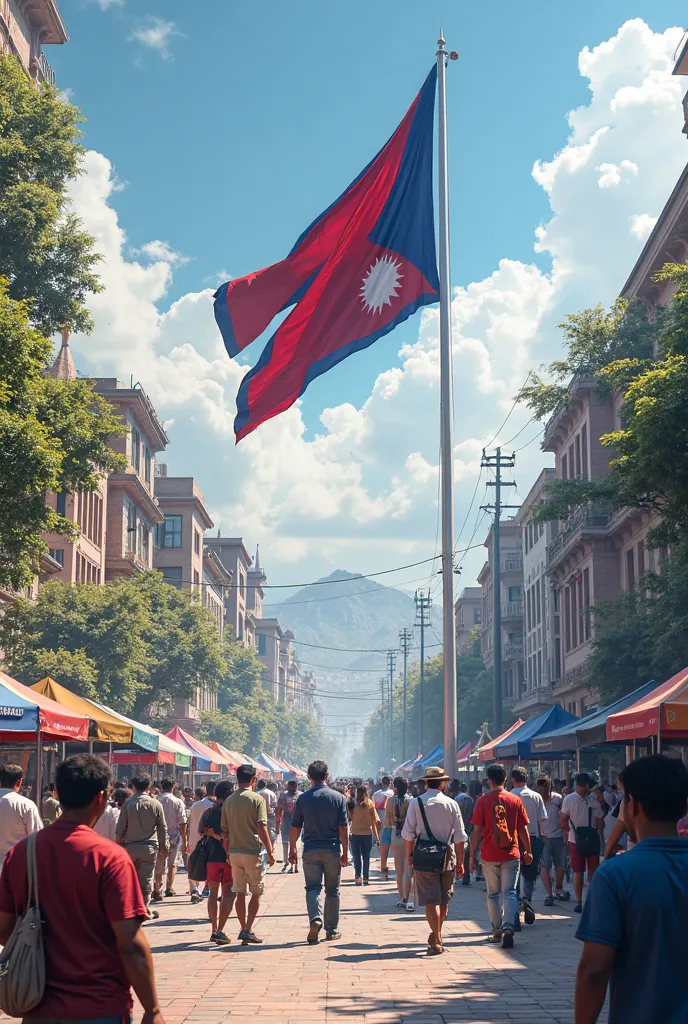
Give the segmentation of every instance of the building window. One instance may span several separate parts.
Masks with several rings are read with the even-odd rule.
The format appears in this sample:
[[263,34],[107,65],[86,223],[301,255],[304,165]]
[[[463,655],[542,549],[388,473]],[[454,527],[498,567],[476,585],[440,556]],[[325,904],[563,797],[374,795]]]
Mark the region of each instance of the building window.
[[165,517],[165,522],[158,525],[157,532],[157,546],[160,548],[182,548],[182,515],[170,515]]
[[147,565],[149,561],[150,533],[150,529],[147,523],[143,520],[139,520],[138,533],[138,544],[137,551],[139,555]]
[[178,588],[181,588],[182,582],[182,567],[163,567],[161,571],[165,582]]
[[646,569],[645,560],[645,551],[644,542],[640,541],[637,545],[637,556],[638,576],[639,578],[644,574]]
[[131,462],[138,473],[141,467],[141,459],[140,455],[141,443],[141,439],[140,434],[137,428],[132,427],[131,434],[131,443],[132,447]]
[[561,459],[561,479],[564,480],[568,479],[567,464],[567,456],[565,452]]
[[581,434],[582,464],[582,473],[584,479],[588,479],[588,452],[587,429],[587,424],[583,424]]
[[55,549],[49,548],[49,554],[54,560],[60,564],[60,566],[64,566],[64,549]]
[[57,514],[64,517],[66,514],[66,492],[62,491],[56,493],[56,510]]
[[200,585],[200,576],[198,571],[194,569],[193,576],[193,580],[194,586],[199,587]]
[[480,607],[473,607],[473,624],[478,626],[481,622],[481,612]]
[[626,552],[626,566],[627,588],[629,591],[635,588],[635,573],[634,552],[632,548]]
[[258,654],[265,656],[267,650],[266,635],[259,633],[257,637],[258,644],[257,645]]
[[196,530],[194,530],[194,552],[196,555],[200,555],[200,533]]
[[509,586],[508,589],[508,602],[520,602],[522,594],[522,590],[520,586]]
[[144,466],[145,480],[150,489],[151,483],[151,470],[152,464],[151,453],[148,447],[145,447],[144,460]]
[[126,551],[132,553],[136,551],[137,537],[137,511],[135,506],[131,503],[127,503],[127,534]]

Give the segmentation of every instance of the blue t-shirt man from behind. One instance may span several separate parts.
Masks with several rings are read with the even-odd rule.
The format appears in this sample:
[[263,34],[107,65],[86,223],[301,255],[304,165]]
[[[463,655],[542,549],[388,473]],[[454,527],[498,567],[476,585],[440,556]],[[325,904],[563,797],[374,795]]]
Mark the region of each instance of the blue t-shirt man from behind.
[[680,760],[657,754],[634,761],[619,774],[625,791],[624,819],[629,835],[638,842],[633,849],[604,862],[593,878],[576,937],[584,942],[576,980],[576,1024],[594,1024],[598,1019],[609,983],[610,987],[609,1024],[684,1024],[688,1018],[688,1001],[683,983],[685,948],[682,939],[688,914],[688,842],[677,835],[677,821],[685,815],[688,798],[688,771]]
[[[306,889],[307,909],[310,923],[307,938],[308,944],[317,944],[323,925],[328,941],[341,938],[338,928],[340,907],[339,887],[342,867],[348,865],[348,822],[344,795],[327,786],[328,766],[324,761],[313,761],[307,769],[311,787],[296,800],[290,833],[290,863],[297,863],[296,843],[303,827],[304,850],[302,860]],[[325,903],[323,916],[322,899],[323,882],[325,889]]]

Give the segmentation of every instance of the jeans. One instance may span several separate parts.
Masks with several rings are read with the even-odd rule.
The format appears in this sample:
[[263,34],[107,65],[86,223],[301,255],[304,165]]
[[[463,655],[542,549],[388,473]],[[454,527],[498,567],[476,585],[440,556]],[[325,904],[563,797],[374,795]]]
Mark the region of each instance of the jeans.
[[372,845],[372,835],[350,835],[350,843],[356,879],[362,877],[367,881],[369,878],[369,868]]
[[482,867],[487,889],[487,900],[490,919],[493,932],[497,932],[505,928],[513,929],[518,911],[518,900],[517,891],[520,868],[520,860],[512,859],[502,863],[482,861]]
[[[307,909],[310,922],[317,920],[323,922],[326,932],[333,932],[337,930],[339,920],[340,904],[339,887],[341,875],[341,855],[338,849],[316,849],[303,852],[302,863],[305,881]],[[323,918],[321,898],[323,881],[325,888],[324,918]]]
[[521,864],[521,871],[519,879],[519,890],[523,898],[528,902],[532,902],[534,886],[538,876],[543,847],[543,841],[541,837],[531,836],[531,851],[534,859],[530,865]]

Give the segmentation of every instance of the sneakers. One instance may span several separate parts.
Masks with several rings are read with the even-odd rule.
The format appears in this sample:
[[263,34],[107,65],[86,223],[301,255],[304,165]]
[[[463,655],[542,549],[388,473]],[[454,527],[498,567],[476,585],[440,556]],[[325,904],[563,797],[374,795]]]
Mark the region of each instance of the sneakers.
[[263,940],[257,937],[254,932],[243,929],[239,932],[238,938],[242,943],[243,945],[256,944],[261,944]]
[[151,902],[160,903],[164,901],[164,898],[161,892],[157,891],[154,891],[151,896]]
[[514,944],[514,930],[506,926],[503,931],[502,938],[502,948],[509,949],[513,948]]
[[160,915],[158,911],[149,909],[147,915],[148,920],[158,920]]
[[406,908],[407,903],[407,899],[402,899],[400,900],[399,900],[396,906],[403,909]]
[[355,883],[357,886],[361,886],[363,883],[363,881],[361,877],[356,877],[355,882]]
[[227,935],[223,932],[218,930],[213,932],[211,936],[210,940],[218,945],[227,945],[231,943],[231,941]]
[[202,898],[207,899],[210,895],[210,890],[208,886],[206,886],[203,891],[201,895],[202,895]]
[[415,909],[415,905],[412,901],[408,900],[406,904],[406,911],[412,913],[413,913]]
[[291,868],[287,862],[285,862],[282,868],[282,873],[288,872],[291,873]]
[[544,905],[548,907],[553,907],[554,905],[554,897],[552,896],[547,896],[544,901]]
[[569,901],[571,896],[570,892],[565,890],[561,890],[554,893],[554,899],[564,902]]
[[366,878],[363,879],[363,884],[364,886],[368,886],[369,884],[369,880]]
[[582,913],[583,907],[582,903],[578,903],[574,908],[574,912],[579,914]]
[[202,897],[199,891],[195,889],[195,891],[191,893],[190,899],[192,904],[198,904],[203,902]]
[[322,921],[318,919],[314,919],[310,924],[309,930],[307,936],[307,943],[311,945],[317,944],[319,941],[319,935],[323,926]]
[[488,943],[495,944],[501,944],[503,936],[502,931],[497,931],[491,933],[487,938]]
[[176,891],[171,888],[167,888],[164,893],[165,897],[174,897],[177,895]]
[[341,939],[341,932],[337,930],[327,932],[325,937],[327,941],[332,941]]
[[531,925],[535,922],[536,916],[535,912],[531,904],[526,900],[522,900],[521,906],[524,916],[525,925]]

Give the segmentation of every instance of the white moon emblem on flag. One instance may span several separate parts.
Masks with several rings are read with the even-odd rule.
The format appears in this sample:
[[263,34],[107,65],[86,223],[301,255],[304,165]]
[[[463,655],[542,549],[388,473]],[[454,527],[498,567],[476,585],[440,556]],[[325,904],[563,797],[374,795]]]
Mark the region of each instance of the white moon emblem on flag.
[[396,298],[402,277],[400,271],[402,266],[401,262],[390,256],[385,255],[376,259],[367,272],[363,280],[360,292],[362,303],[367,312],[380,313],[385,305],[391,305],[392,299]]

